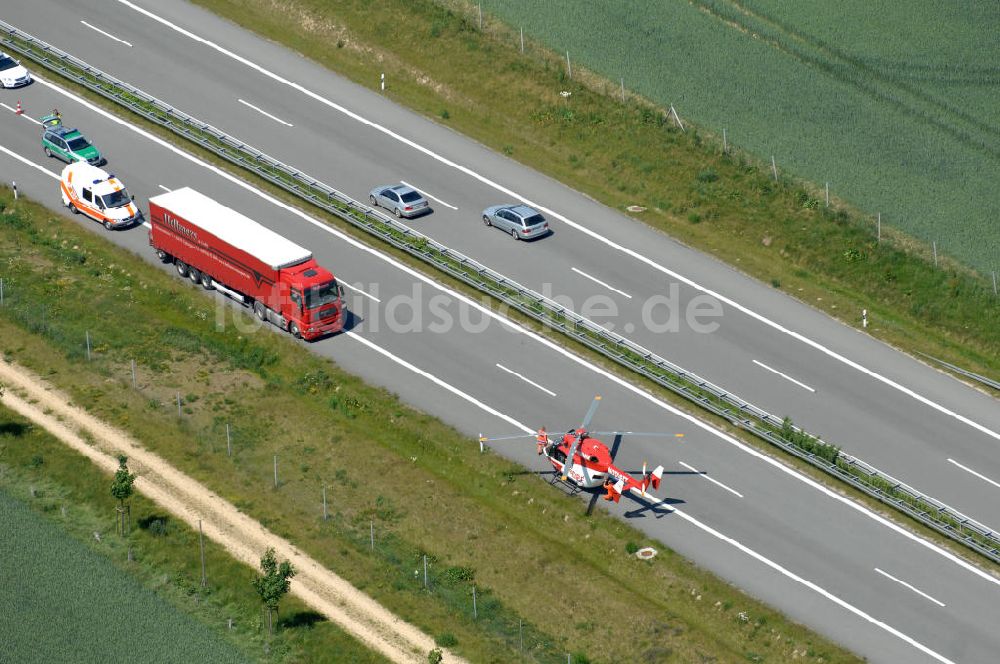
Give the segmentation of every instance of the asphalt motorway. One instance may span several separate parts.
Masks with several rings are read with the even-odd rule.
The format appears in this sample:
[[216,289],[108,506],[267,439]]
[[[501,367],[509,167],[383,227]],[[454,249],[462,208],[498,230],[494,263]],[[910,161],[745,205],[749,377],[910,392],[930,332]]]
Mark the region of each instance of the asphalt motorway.
[[[435,213],[409,222],[412,226],[538,291],[560,297],[574,309],[778,416],[791,416],[796,423],[985,524],[995,527],[1000,496],[1000,412],[996,400],[737,272],[443,127],[397,107],[380,95],[350,83],[296,55],[190,5],[174,1],[160,3],[38,0],[6,9],[4,19],[153,94],[363,201],[374,185],[404,180],[431,195]],[[483,207],[520,198],[545,207],[556,233],[533,243],[515,242],[480,223]],[[686,316],[697,303],[722,314],[713,333],[703,333]]]
[[[665,465],[667,473],[657,499],[647,506],[625,498],[610,511],[692,560],[875,662],[993,662],[1000,643],[995,626],[1000,590],[999,580],[775,461],[539,337],[508,322],[494,312],[233,178],[61,91],[44,79],[22,90],[0,92],[0,103],[10,106],[19,97],[27,111],[23,117],[0,109],[0,172],[4,181],[17,180],[19,191],[68,216],[60,201],[56,176],[63,164],[42,155],[35,118],[54,107],[89,131],[109,157],[109,166],[141,201],[164,190],[189,184],[309,248],[349,286],[350,329],[346,333],[303,346],[470,434],[470,446],[476,433],[527,432],[544,423],[553,431],[577,425],[595,393],[604,399],[591,428],[684,433],[684,438],[624,438],[618,458],[623,467],[636,471],[644,460]],[[78,215],[75,221],[150,262],[151,268],[170,270],[154,258],[143,227],[112,233]],[[496,452],[538,471],[544,470],[530,441],[499,446]],[[228,300],[216,293],[206,296],[204,314],[234,325]],[[253,324],[240,333],[278,333]],[[17,289],[17,275],[5,275],[5,289]],[[583,501],[567,499],[567,509],[583,509]]]

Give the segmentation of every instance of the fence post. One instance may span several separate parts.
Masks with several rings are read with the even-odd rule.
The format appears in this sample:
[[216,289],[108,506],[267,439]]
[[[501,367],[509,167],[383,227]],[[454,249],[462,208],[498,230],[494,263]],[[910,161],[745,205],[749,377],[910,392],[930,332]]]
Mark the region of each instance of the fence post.
[[203,536],[202,521],[199,519],[199,541],[200,547],[201,569],[201,587],[207,587],[207,580],[205,556],[204,541]]
[[624,80],[622,77],[620,80],[621,89],[621,93],[622,103],[624,104],[626,101],[625,91],[624,84]]
[[231,452],[231,440],[230,429],[230,425],[227,421],[226,426],[227,450],[227,456],[231,457],[232,453]]
[[826,182],[825,187],[825,203],[827,208],[829,208],[830,204],[829,191],[829,182]]
[[482,10],[482,5],[481,1],[478,5],[478,23],[479,31],[482,32],[483,25]]
[[881,238],[881,214],[882,213],[878,212],[877,221],[877,242],[880,242]]
[[723,127],[723,129],[724,154],[728,154],[727,129]]
[[778,179],[778,175],[776,167],[776,163],[774,155],[772,155],[771,159],[773,176],[775,181],[779,180]]
[[996,296],[998,295],[998,291],[997,280],[996,271],[992,271],[992,276],[994,295]]
[[932,245],[934,264],[936,268],[938,265],[938,258],[937,251],[936,240],[932,241]]
[[524,53],[524,38],[523,27],[521,27],[520,30],[520,51],[523,56]]
[[423,558],[423,571],[424,585],[425,589],[429,589],[428,582],[427,556],[424,553]]
[[322,489],[323,509],[323,519],[326,520],[328,519],[327,503],[326,490],[325,484]]
[[472,589],[473,606],[474,612],[474,619],[478,619],[477,601],[476,590],[475,584]]
[[370,541],[371,551],[374,551],[374,528],[373,521],[374,520],[370,521]]
[[87,358],[88,362],[91,361],[91,347],[89,335],[89,329],[86,333],[86,348]]
[[4,279],[0,278],[0,306],[3,306],[4,301],[4,297],[3,280]]
[[136,362],[133,358],[131,361],[131,369],[132,385],[134,390],[137,389],[136,368]]
[[519,650],[523,652],[523,620],[519,618]]
[[274,482],[274,488],[277,489],[278,487],[278,472],[277,457],[276,453],[273,457]]
[[566,58],[568,74],[569,79],[572,80],[572,70],[569,51],[567,51],[566,54]]
[[179,392],[177,392],[176,395],[177,409],[178,413],[178,417],[182,417],[181,404],[181,400]]

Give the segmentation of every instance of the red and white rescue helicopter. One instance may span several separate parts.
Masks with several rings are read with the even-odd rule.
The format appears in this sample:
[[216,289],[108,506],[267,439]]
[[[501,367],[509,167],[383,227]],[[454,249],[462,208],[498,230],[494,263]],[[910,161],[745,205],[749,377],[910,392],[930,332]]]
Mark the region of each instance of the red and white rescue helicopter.
[[[611,450],[594,435],[633,436],[665,436],[670,434],[621,431],[589,431],[588,426],[600,404],[601,395],[594,398],[580,426],[570,430],[558,440],[550,440],[543,426],[537,434],[526,434],[492,437],[479,436],[481,450],[487,442],[535,437],[539,455],[544,455],[553,466],[559,479],[564,482],[570,481],[582,489],[604,488],[605,500],[618,502],[624,492],[635,492],[644,497],[650,486],[654,491],[659,488],[664,469],[660,464],[649,473],[644,462],[641,477],[637,478],[614,464],[614,454],[617,450]],[[684,434],[672,434],[678,438]]]

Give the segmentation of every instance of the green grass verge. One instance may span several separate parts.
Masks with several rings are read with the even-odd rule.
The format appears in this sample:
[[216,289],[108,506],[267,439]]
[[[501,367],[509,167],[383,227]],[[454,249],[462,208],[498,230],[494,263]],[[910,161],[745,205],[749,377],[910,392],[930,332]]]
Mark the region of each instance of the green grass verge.
[[0,405],[0,511],[5,530],[0,549],[5,564],[0,571],[0,594],[31,599],[0,618],[0,627],[5,635],[4,654],[19,662],[100,661],[178,662],[183,660],[221,662],[337,662],[380,663],[385,661],[292,596],[282,602],[278,630],[268,639],[258,599],[249,581],[256,571],[235,560],[208,539],[205,550],[208,586],[201,588],[198,535],[185,524],[170,517],[140,494],[131,500],[133,530],[126,538],[115,535],[115,502],[109,494],[110,476],[43,430]]
[[[578,69],[567,81],[562,58],[530,42],[525,57],[517,51],[517,34],[487,18],[488,33],[479,33],[472,14],[452,10],[430,0],[347,0],[334,4],[317,0],[198,0],[198,4],[299,52],[364,85],[374,88],[383,70],[391,83],[385,95],[571,185],[619,211],[636,202],[649,208],[638,218],[852,325],[858,325],[862,307],[869,309],[870,334],[907,350],[919,350],[986,375],[1000,375],[1000,307],[988,279],[942,256],[940,268],[932,268],[929,247],[883,225],[882,242],[876,241],[872,217],[836,200],[826,209],[816,186],[782,177],[775,183],[766,167],[744,153],[723,154],[718,138],[693,126],[684,134],[671,125],[661,110],[633,96],[621,104],[617,85]],[[378,17],[396,16],[411,37],[404,39],[385,29]],[[510,102],[499,108],[494,104],[496,89],[503,89]],[[573,91],[570,103],[558,95],[561,90]]]
[[[0,310],[0,351],[45,376],[97,415],[133,433],[149,447],[412,622],[475,661],[565,661],[565,650],[579,651],[594,661],[730,661],[752,656],[778,662],[806,652],[806,661],[847,662],[856,658],[665,549],[651,565],[626,554],[626,545],[647,543],[642,535],[604,514],[585,519],[580,502],[564,498],[528,471],[498,459],[484,465],[475,444],[436,420],[403,405],[385,391],[372,388],[272,333],[237,334],[231,320],[223,330],[216,329],[213,303],[189,284],[162,274],[68,221],[22,199],[14,206],[5,191],[0,219],[0,264],[4,265],[5,304]],[[552,578],[588,578],[571,597],[552,592]],[[431,590],[423,590],[421,563],[423,554],[430,559]],[[332,518],[321,520],[320,495],[326,485]],[[272,455],[279,454],[280,488],[271,487]],[[139,362],[139,390],[130,389],[130,359]],[[234,455],[226,456],[225,423],[232,424]],[[88,329],[93,341],[93,361],[86,361],[84,339]],[[471,589],[476,586],[479,618],[472,616]],[[582,606],[601,610],[600,620],[579,611]],[[370,551],[369,527],[375,523],[376,550]],[[177,417],[175,394],[183,395],[183,416]],[[518,624],[523,625],[524,653],[520,652]],[[581,616],[573,621],[552,620],[565,615]]]
[[729,140],[766,159],[776,154],[779,167],[833,189],[868,210],[879,210],[896,226],[983,270],[1000,269],[1000,246],[983,240],[1000,237],[1000,202],[994,182],[986,174],[1000,169],[1000,116],[995,105],[997,69],[988,63],[1000,60],[1000,44],[982,25],[1000,20],[995,6],[975,2],[961,11],[931,0],[889,5],[873,16],[863,0],[816,6],[779,0],[694,0],[688,3],[623,0],[592,0],[585,12],[575,10],[576,0],[482,0],[483,10],[520,27],[561,53],[570,52],[576,68],[581,64],[632,87],[661,105],[676,104],[679,111],[720,134],[726,126]]

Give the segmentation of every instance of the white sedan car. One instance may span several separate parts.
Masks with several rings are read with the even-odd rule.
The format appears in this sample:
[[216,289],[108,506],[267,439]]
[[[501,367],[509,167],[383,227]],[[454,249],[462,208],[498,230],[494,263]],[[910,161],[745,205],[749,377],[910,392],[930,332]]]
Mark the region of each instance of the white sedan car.
[[32,81],[31,76],[24,66],[7,54],[0,52],[0,87],[7,88],[21,87],[28,84]]

